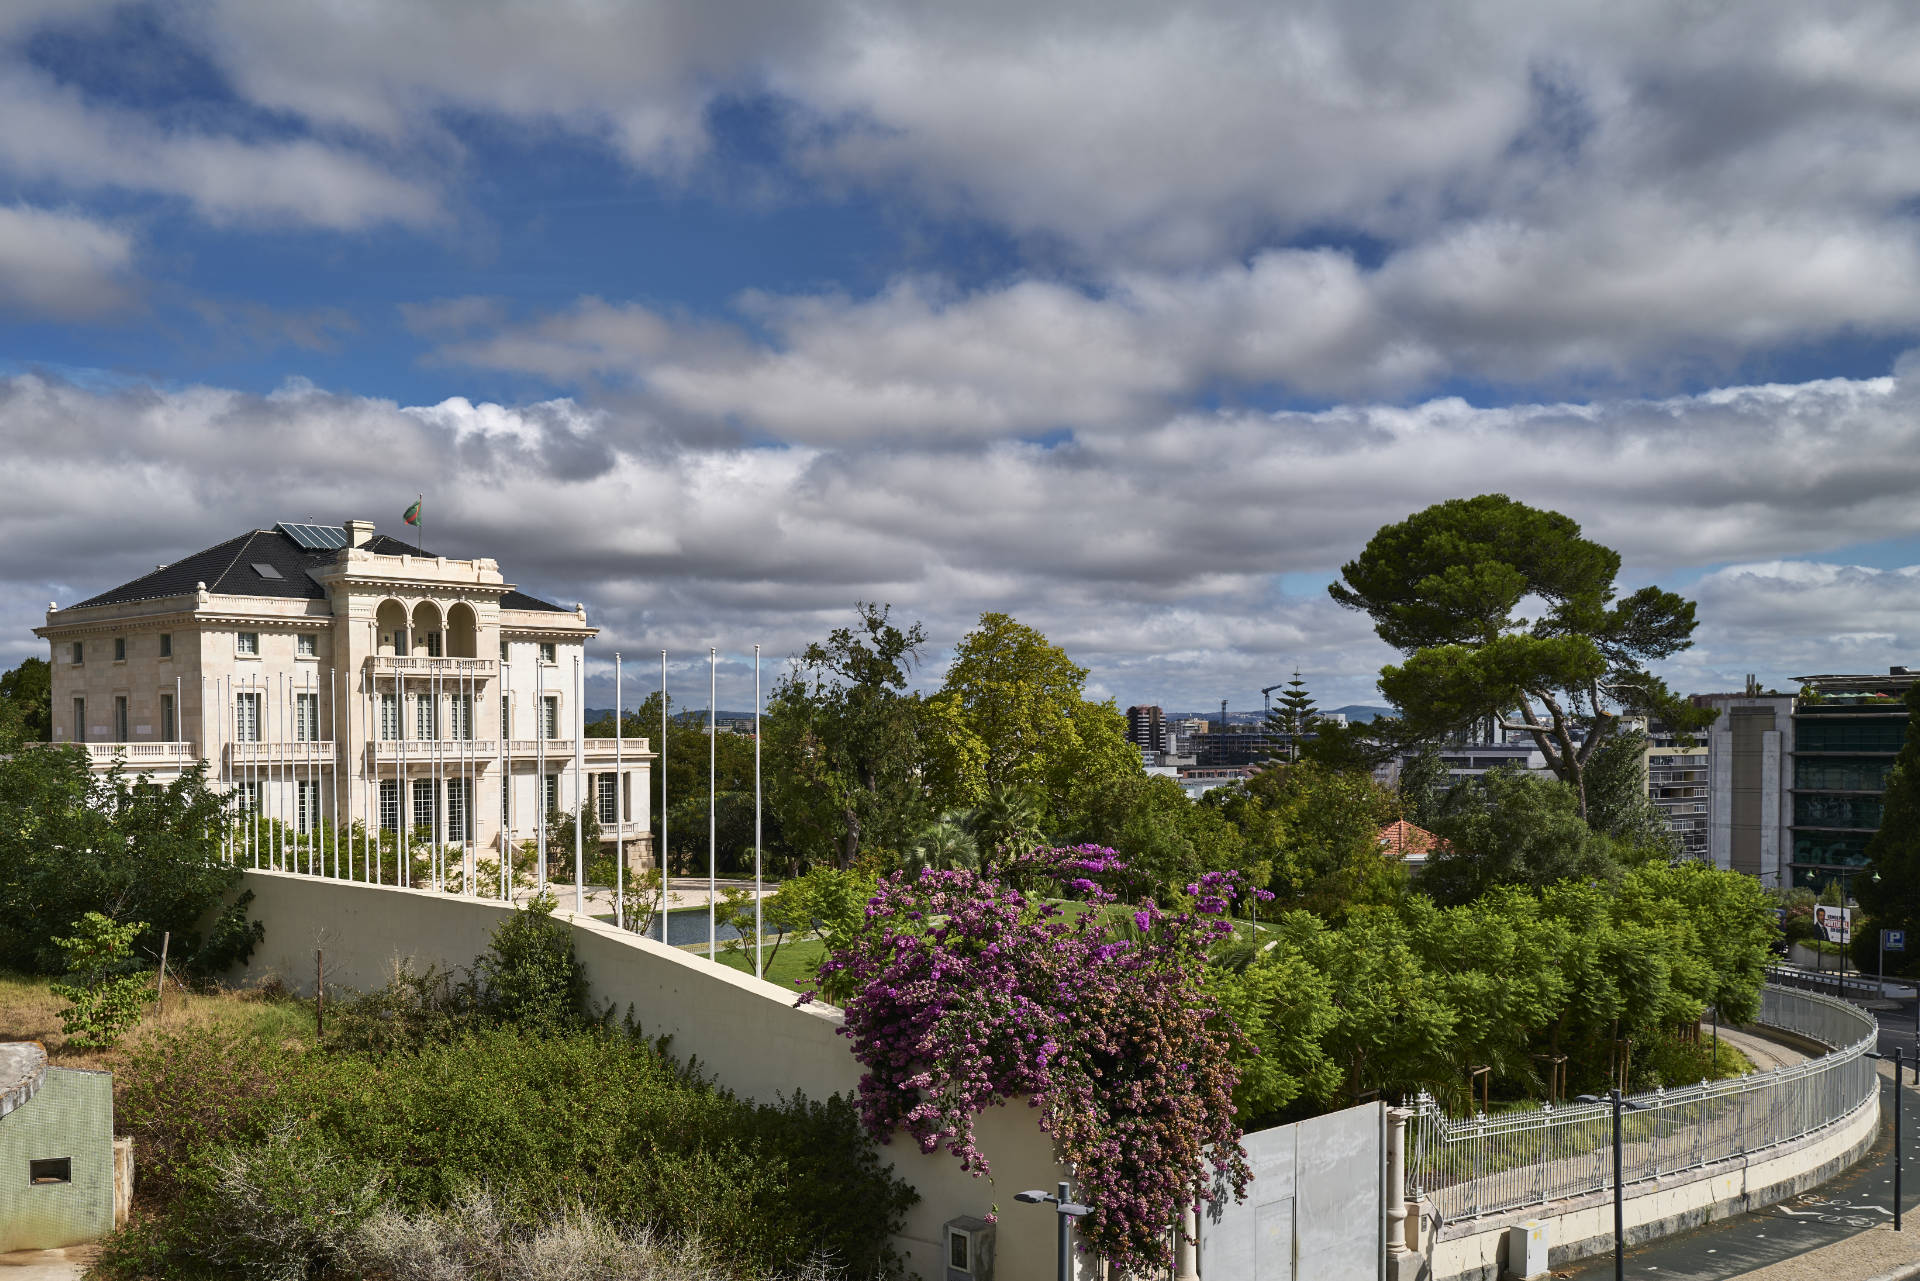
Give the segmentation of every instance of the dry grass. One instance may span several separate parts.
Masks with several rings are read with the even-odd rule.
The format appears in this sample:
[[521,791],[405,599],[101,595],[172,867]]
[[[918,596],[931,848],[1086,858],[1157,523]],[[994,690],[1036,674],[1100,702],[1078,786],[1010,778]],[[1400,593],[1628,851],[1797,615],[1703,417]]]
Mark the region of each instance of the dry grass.
[[273,989],[251,988],[190,992],[169,981],[163,1003],[149,1008],[147,1015],[110,1051],[69,1048],[59,1015],[67,1002],[50,992],[50,978],[0,972],[0,1040],[42,1042],[52,1062],[65,1067],[112,1071],[118,1068],[130,1052],[158,1033],[220,1028],[237,1030],[265,1040],[310,1042],[314,1035],[312,1004],[291,999]]

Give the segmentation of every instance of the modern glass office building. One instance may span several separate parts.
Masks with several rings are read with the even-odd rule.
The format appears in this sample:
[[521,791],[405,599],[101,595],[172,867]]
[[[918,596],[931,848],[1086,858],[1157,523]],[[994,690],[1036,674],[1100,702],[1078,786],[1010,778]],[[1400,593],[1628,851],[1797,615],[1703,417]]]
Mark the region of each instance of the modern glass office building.
[[1803,687],[1792,712],[1791,815],[1792,883],[1817,889],[1866,864],[1865,846],[1880,824],[1886,778],[1905,740],[1908,716],[1903,697],[1920,675],[1898,666],[1885,675],[1822,675],[1797,678]]

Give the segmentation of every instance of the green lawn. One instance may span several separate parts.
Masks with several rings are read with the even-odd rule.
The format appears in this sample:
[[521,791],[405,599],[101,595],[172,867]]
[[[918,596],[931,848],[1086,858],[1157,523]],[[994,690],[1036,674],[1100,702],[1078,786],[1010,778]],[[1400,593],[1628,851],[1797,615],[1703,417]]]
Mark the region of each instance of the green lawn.
[[[797,941],[789,940],[780,946],[765,974],[766,978],[782,987],[794,990],[810,989],[813,985],[815,973],[825,954],[825,944],[817,938]],[[750,948],[741,952],[730,952],[723,948],[719,955],[720,962],[749,974],[753,971],[753,954]],[[773,953],[772,940],[768,939],[766,951]]]

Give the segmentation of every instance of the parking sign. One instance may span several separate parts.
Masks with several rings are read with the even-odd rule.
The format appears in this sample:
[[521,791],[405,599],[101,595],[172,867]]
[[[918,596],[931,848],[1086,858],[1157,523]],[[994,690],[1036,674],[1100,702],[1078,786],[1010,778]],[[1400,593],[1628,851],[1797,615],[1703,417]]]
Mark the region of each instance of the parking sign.
[[1881,934],[1881,942],[1884,950],[1892,952],[1903,952],[1905,948],[1905,931],[1901,929],[1882,929]]

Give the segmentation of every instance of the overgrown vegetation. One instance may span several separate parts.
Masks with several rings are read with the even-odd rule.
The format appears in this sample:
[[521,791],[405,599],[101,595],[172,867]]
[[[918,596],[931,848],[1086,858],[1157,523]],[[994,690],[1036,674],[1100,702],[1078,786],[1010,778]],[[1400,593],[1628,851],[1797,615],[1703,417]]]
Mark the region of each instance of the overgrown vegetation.
[[251,894],[236,894],[240,871],[222,860],[220,843],[228,808],[198,767],[165,786],[115,770],[96,775],[81,749],[0,741],[0,925],[0,966],[33,973],[60,973],[66,958],[55,940],[90,911],[118,922],[143,922],[131,943],[135,955],[157,961],[164,935],[170,934],[169,967],[197,977],[221,973],[247,956],[260,937],[260,926],[245,916]]
[[666,1267],[678,1260],[729,1278],[785,1275],[824,1258],[860,1277],[892,1269],[889,1241],[915,1194],[886,1171],[845,1099],[744,1102],[672,1056],[668,1045],[589,1013],[585,980],[566,933],[543,902],[498,926],[487,953],[461,974],[400,972],[382,991],[336,1001],[324,1043],[263,1040],[223,1029],[151,1038],[128,1058],[119,1119],[142,1153],[141,1214],[102,1254],[101,1274],[115,1278],[247,1275],[324,1278],[427,1275],[433,1260],[469,1259],[482,1275],[519,1276],[527,1258],[630,1260],[635,1267]]

